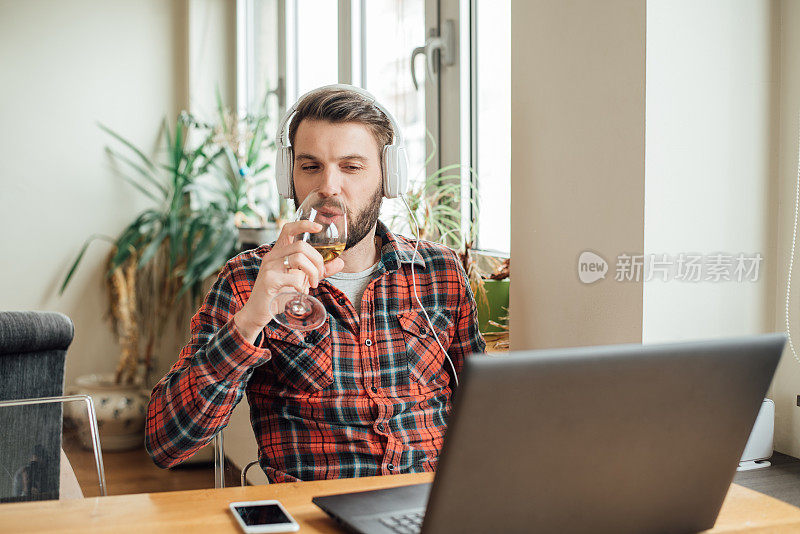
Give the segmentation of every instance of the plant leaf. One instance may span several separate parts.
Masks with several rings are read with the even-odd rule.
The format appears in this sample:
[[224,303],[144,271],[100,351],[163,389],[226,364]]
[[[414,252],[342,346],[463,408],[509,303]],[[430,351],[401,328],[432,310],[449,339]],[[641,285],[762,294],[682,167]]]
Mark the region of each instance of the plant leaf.
[[112,237],[101,234],[92,234],[84,243],[75,260],[71,266],[59,290],[59,295],[63,295],[65,290],[72,278],[78,266],[82,260],[90,244],[97,239],[105,240],[113,244],[115,240]]
[[168,234],[163,228],[158,234],[155,239],[150,242],[145,249],[140,258],[138,264],[138,268],[141,268],[147,264],[153,257],[158,250],[161,245]]
[[161,200],[153,193],[145,188],[145,187],[126,175],[124,174],[119,174],[122,178],[148,197],[157,202]]
[[134,152],[145,164],[145,165],[154,170],[154,166],[152,161],[139,149],[129,141],[124,138],[112,130],[101,123],[97,122],[98,126],[104,131],[122,143]]
[[158,188],[162,195],[166,196],[167,192],[166,188],[155,177],[150,169],[146,169],[137,164],[125,156],[118,152],[117,152],[110,148],[106,148],[107,153],[113,158],[122,161],[137,171],[140,175]]
[[167,150],[167,152],[171,154],[173,151],[172,138],[170,130],[168,121],[165,116],[162,122],[162,128],[163,134],[165,138],[165,142]]
[[[271,167],[271,163],[267,162],[268,163],[265,163],[256,170],[253,174],[255,176],[259,175],[267,169]],[[262,180],[263,181],[256,182],[257,184],[261,183],[265,183],[269,181],[272,181],[274,179],[271,177],[269,177]]]
[[220,123],[223,130],[226,134],[229,131],[225,119],[225,107],[223,104],[220,90],[218,84],[215,88],[215,96],[217,107],[218,114],[220,119]]

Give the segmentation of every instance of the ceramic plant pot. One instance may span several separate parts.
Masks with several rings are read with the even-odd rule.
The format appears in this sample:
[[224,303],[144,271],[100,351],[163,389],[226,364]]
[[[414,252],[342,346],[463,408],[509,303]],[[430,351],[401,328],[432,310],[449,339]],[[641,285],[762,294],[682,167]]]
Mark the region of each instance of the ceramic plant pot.
[[[143,446],[145,421],[148,399],[136,385],[120,385],[114,383],[113,376],[92,374],[78,377],[72,392],[91,396],[95,407],[102,451],[117,451],[133,449]],[[91,449],[91,436],[84,407],[76,403],[71,413],[77,425],[84,447]]]

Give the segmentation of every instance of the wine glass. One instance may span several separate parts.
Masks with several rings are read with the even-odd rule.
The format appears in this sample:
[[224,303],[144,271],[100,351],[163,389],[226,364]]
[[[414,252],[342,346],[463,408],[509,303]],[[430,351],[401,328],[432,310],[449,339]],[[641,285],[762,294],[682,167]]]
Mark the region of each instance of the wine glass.
[[[347,240],[346,206],[338,196],[324,196],[315,190],[309,194],[298,209],[294,220],[309,220],[322,225],[322,230],[316,233],[303,233],[297,238],[307,242],[322,255],[324,262],[331,261],[340,255],[345,248]],[[284,291],[275,296],[270,303],[270,312],[277,322],[289,328],[301,331],[316,329],[324,323],[327,316],[324,306],[314,297],[294,291]]]

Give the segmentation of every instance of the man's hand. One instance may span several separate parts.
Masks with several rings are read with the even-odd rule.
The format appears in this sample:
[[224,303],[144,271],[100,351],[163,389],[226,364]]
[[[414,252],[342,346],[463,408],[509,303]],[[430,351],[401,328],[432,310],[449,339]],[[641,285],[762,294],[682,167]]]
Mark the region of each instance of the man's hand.
[[[250,343],[254,342],[260,332],[273,317],[268,308],[274,296],[284,290],[294,289],[307,294],[309,287],[317,287],[320,280],[342,270],[344,263],[339,257],[325,264],[321,255],[307,243],[297,238],[305,232],[315,233],[322,230],[322,226],[314,222],[305,220],[285,224],[273,248],[263,256],[257,277],[247,303],[234,315],[234,323],[239,331]],[[290,268],[286,268],[287,257]]]

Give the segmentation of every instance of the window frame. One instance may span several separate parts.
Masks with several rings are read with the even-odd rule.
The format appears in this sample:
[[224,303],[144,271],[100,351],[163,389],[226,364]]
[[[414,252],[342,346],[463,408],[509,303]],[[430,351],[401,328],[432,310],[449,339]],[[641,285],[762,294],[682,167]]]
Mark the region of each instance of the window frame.
[[[436,52],[433,80],[425,76],[425,125],[437,141],[437,151],[425,171],[430,174],[447,165],[461,163],[460,171],[462,188],[461,214],[463,230],[478,224],[478,214],[473,213],[470,182],[474,183],[473,192],[478,195],[478,179],[470,170],[477,168],[477,75],[476,0],[425,0],[425,36],[439,35],[441,23],[453,19],[457,46],[455,65],[443,67]],[[364,45],[366,0],[337,0],[338,25],[338,82],[362,86],[365,79],[366,49]],[[298,98],[296,83],[297,77],[297,0],[269,0],[274,2],[277,20],[277,86],[274,91],[278,98],[278,112],[282,116],[290,103]],[[255,101],[254,21],[254,0],[236,0],[237,16],[236,49],[237,109],[243,113],[248,112],[247,105]],[[507,252],[479,249],[480,242],[473,251],[499,257],[509,257]]]

